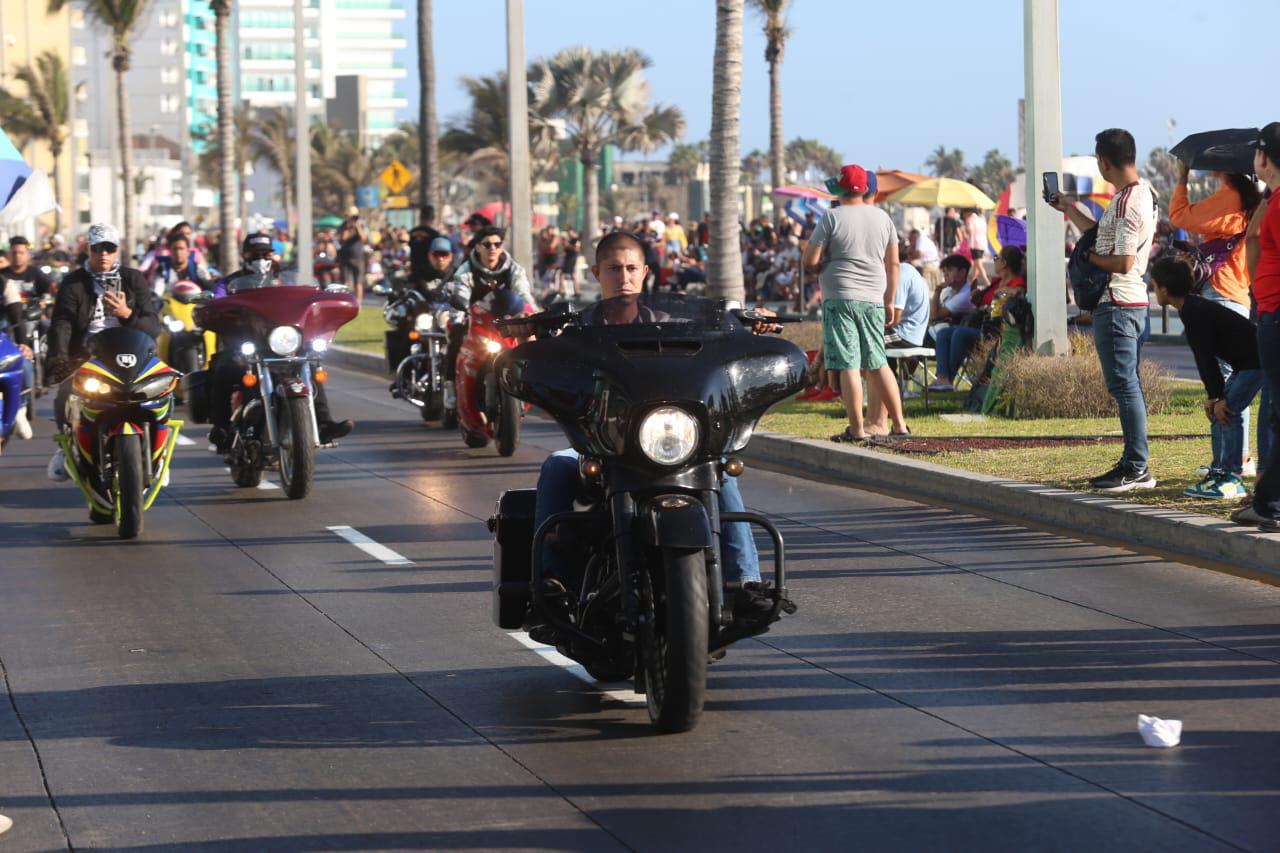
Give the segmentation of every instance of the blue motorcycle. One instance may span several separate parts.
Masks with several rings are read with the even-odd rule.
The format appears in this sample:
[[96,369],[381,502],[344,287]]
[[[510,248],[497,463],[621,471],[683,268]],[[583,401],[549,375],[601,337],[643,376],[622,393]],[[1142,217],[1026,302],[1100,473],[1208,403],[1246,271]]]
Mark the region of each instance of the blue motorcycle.
[[29,394],[23,390],[23,375],[24,357],[21,350],[6,333],[0,331],[0,447],[7,443],[13,432],[16,419],[21,408],[30,405]]

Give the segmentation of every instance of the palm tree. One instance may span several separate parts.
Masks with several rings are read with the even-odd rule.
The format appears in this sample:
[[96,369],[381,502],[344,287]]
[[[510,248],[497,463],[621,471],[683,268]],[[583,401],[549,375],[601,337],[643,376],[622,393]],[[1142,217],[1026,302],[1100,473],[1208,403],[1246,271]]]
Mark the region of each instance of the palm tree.
[[842,164],[842,156],[833,149],[815,140],[797,137],[786,145],[785,154],[787,169],[799,173],[806,173],[812,170],[827,176],[832,175],[839,171]]
[[[757,182],[761,173],[767,168],[772,168],[770,155],[755,149],[742,158],[742,172],[747,183],[752,184]],[[780,185],[774,183],[775,187]]]
[[991,149],[986,153],[982,165],[971,168],[967,177],[968,181],[981,189],[991,198],[998,198],[1005,188],[1015,178],[1015,171],[1009,159],[1003,155],[999,149]]
[[[205,147],[199,156],[196,166],[201,183],[208,186],[220,186],[225,197],[231,198],[232,206],[230,214],[220,213],[227,216],[227,222],[234,222],[237,217],[242,221],[246,219],[244,207],[243,193],[234,193],[234,177],[245,174],[246,165],[254,160],[250,147],[253,117],[249,108],[239,107],[232,112],[232,129],[229,147],[222,144],[222,130],[220,126],[207,124],[192,130],[192,140],[203,142]],[[223,151],[228,151],[231,164],[231,193],[227,195],[222,183],[225,168]],[[233,269],[236,262],[236,246],[231,246],[229,254],[219,261],[225,265],[221,269]],[[235,243],[234,239],[225,242]]]
[[265,160],[282,179],[281,197],[292,232],[294,221],[294,184],[295,146],[294,123],[291,111],[281,108],[259,111],[252,123],[248,139],[250,162]]
[[235,176],[243,173],[243,164],[237,164],[233,135],[235,131],[235,115],[233,111],[230,60],[230,41],[229,26],[233,0],[211,0],[210,5],[215,18],[216,46],[216,77],[218,97],[217,134],[219,155],[216,184],[219,188],[219,218],[222,232],[220,261],[222,270],[231,270],[235,261],[236,242],[234,233],[235,213]]
[[713,68],[712,111],[710,138],[710,249],[707,267],[707,280],[710,293],[715,296],[740,302],[745,298],[742,263],[739,248],[739,216],[738,193],[740,179],[739,136],[741,92],[744,0],[716,0],[716,35]]
[[766,38],[765,58],[769,64],[770,94],[770,140],[769,163],[771,187],[781,186],[785,179],[785,166],[783,138],[783,119],[780,74],[783,51],[790,32],[783,19],[790,0],[750,0],[752,6],[764,19],[764,31]]
[[440,187],[438,139],[438,124],[435,106],[435,77],[433,37],[432,0],[417,0],[420,92],[418,136],[418,147],[421,155],[420,188],[420,205],[438,207],[440,199]]
[[570,147],[583,166],[584,252],[589,263],[594,261],[594,244],[599,222],[598,160],[604,147],[612,143],[624,150],[649,150],[658,145],[678,139],[683,133],[685,124],[682,113],[676,107],[650,106],[648,84],[643,73],[652,62],[638,50],[594,51],[584,46],[566,49],[533,67],[529,74],[536,114],[561,118]]
[[[61,57],[53,51],[46,51],[37,57],[34,65],[29,64],[17,68],[13,76],[26,86],[27,98],[21,101],[9,93],[3,93],[5,106],[0,106],[0,121],[10,133],[26,141],[39,141],[47,145],[52,159],[51,175],[55,200],[59,186],[59,159],[68,134],[69,106],[67,69]],[[55,231],[61,228],[60,208],[55,208]]]
[[[473,167],[493,170],[493,179],[504,187],[508,184],[509,156],[508,109],[506,93],[507,76],[504,70],[491,75],[461,78],[471,100],[471,108],[465,116],[450,123],[439,142],[443,150],[465,156]],[[559,148],[555,127],[543,110],[544,105],[535,101],[534,91],[531,85],[528,99],[531,173],[534,183],[554,176],[559,166]]]
[[686,184],[695,178],[701,164],[707,161],[708,157],[709,146],[706,140],[691,144],[678,144],[673,146],[668,158],[668,166],[679,184]]
[[[116,76],[118,136],[122,168],[124,205],[122,232],[122,239],[126,259],[130,258],[133,252],[132,231],[133,224],[134,188],[132,178],[132,143],[126,75],[131,65],[132,49],[130,42],[136,27],[145,20],[150,0],[83,0],[85,12],[109,30],[112,36],[111,63]],[[53,14],[59,13],[69,0],[48,0],[48,13]]]
[[934,176],[964,180],[967,174],[963,152],[958,149],[947,150],[945,146],[939,145],[925,161],[925,166]]

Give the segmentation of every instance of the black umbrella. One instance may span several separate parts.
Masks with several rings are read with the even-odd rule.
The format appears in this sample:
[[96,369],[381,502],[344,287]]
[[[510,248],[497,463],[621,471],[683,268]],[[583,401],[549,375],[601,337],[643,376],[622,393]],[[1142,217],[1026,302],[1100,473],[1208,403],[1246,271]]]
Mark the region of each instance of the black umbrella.
[[1230,173],[1252,174],[1254,170],[1254,145],[1259,137],[1259,130],[1251,128],[1216,130],[1193,134],[1185,138],[1172,148],[1170,153],[1187,163],[1190,168],[1205,171],[1222,171]]

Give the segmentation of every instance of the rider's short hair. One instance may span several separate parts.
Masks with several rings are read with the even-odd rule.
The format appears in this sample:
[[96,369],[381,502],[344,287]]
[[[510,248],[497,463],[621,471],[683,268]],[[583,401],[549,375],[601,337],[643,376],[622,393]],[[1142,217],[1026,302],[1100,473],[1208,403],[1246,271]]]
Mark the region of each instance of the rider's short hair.
[[596,248],[596,254],[597,260],[606,254],[621,251],[627,248],[634,248],[643,259],[646,253],[643,241],[633,233],[622,231],[616,231],[608,234],[601,239]]

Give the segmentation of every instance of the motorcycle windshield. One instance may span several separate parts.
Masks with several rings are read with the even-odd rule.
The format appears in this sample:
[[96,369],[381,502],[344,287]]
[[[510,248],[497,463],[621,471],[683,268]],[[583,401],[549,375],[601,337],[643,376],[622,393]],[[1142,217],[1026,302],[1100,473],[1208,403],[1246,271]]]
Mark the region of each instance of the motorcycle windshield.
[[122,326],[100,331],[88,340],[88,349],[92,358],[106,367],[113,375],[126,384],[132,383],[144,371],[149,368],[156,353],[156,342],[149,334],[134,328]]
[[702,299],[642,299],[624,297],[603,301],[583,312],[557,336],[525,343],[501,357],[498,368],[504,390],[547,411],[562,427],[577,450],[597,455],[625,454],[644,415],[658,406],[675,405],[685,409],[701,423],[700,457],[707,458],[744,447],[757,420],[768,408],[803,387],[807,359],[793,343],[772,336],[754,335],[720,303]]
[[352,293],[331,293],[315,287],[287,286],[253,289],[236,292],[203,305],[196,310],[195,319],[202,328],[230,338],[263,341],[274,327],[284,325],[299,327],[306,341],[319,336],[330,337],[340,327],[354,318],[359,313],[355,298]]

